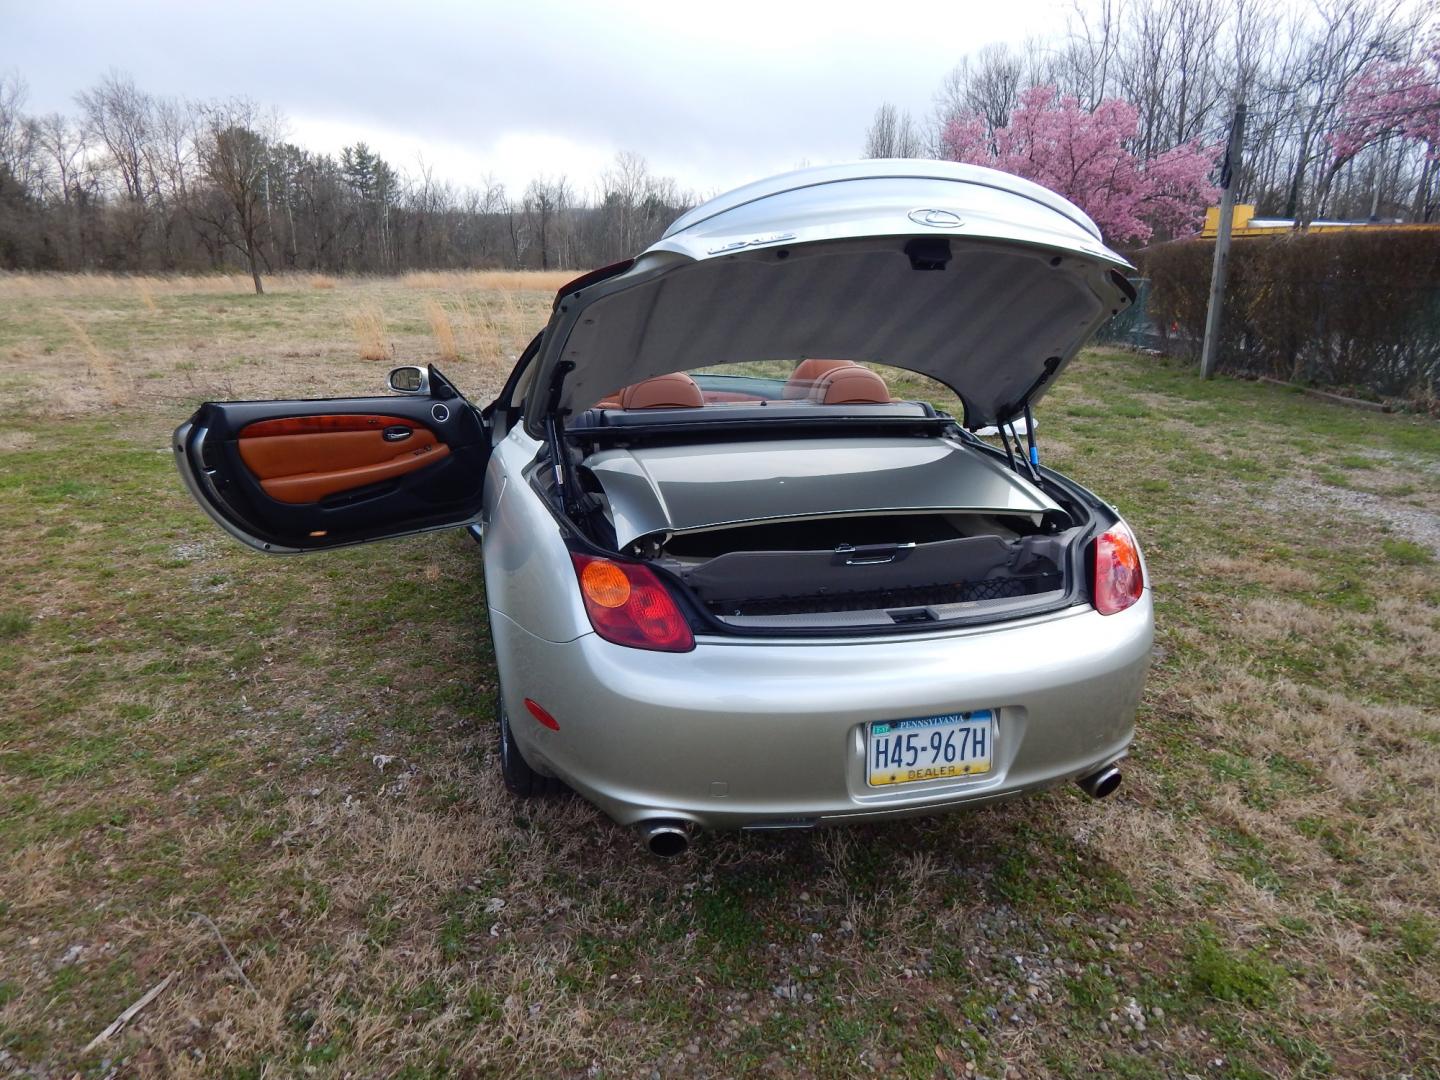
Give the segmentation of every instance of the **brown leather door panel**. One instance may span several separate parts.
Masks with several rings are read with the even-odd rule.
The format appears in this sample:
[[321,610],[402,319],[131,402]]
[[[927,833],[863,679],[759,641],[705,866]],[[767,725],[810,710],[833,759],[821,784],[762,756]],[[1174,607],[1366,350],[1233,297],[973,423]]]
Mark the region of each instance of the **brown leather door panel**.
[[261,486],[270,497],[285,503],[305,503],[314,502],[328,495],[388,480],[430,465],[448,456],[449,448],[443,444],[433,442],[408,450],[388,461],[341,470],[272,478],[261,481]]
[[[252,423],[239,432],[238,448],[242,460],[272,499],[291,504],[315,502],[328,495],[392,479],[436,463],[449,455],[449,449],[427,428],[400,417],[356,414],[286,418]],[[397,440],[387,440],[384,432],[403,428],[411,434]]]

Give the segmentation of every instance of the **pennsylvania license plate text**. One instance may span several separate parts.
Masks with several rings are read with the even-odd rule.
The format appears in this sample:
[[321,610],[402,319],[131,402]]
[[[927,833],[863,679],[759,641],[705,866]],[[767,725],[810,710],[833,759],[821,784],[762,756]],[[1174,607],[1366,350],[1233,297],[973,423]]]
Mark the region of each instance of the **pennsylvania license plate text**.
[[866,729],[867,781],[873,787],[983,774],[991,770],[994,733],[994,713],[988,709],[923,718],[873,723]]

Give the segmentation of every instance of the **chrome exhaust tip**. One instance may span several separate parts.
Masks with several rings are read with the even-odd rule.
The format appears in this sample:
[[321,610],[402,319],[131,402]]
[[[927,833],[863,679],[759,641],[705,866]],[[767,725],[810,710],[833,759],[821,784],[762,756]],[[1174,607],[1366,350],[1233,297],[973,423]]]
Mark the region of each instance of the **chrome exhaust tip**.
[[690,825],[682,821],[662,819],[644,822],[638,826],[643,842],[652,855],[666,859],[675,858],[683,854],[689,847],[692,829]]
[[1104,799],[1113,793],[1120,785],[1122,781],[1122,772],[1116,765],[1110,765],[1092,774],[1078,778],[1076,783],[1086,794],[1095,799]]

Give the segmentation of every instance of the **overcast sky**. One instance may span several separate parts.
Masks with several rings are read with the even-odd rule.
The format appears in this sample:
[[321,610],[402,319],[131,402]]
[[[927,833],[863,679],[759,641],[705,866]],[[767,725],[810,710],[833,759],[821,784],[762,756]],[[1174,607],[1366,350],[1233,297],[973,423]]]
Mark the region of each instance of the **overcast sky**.
[[73,97],[112,67],[128,72],[151,93],[199,99],[245,95],[284,111],[291,140],[321,152],[364,138],[396,166],[414,175],[421,153],[440,178],[477,185],[487,173],[514,188],[538,174],[565,174],[584,189],[621,149],[643,154],[653,170],[703,195],[797,166],[859,157],[866,126],[883,99],[928,115],[933,92],[958,58],[986,43],[1052,35],[1064,26],[1066,0],[975,2],[742,0],[720,4],[629,0],[448,3],[356,0],[346,3],[178,0],[74,3],[69,0],[0,0],[0,69],[17,69],[30,88],[27,112],[75,111]]

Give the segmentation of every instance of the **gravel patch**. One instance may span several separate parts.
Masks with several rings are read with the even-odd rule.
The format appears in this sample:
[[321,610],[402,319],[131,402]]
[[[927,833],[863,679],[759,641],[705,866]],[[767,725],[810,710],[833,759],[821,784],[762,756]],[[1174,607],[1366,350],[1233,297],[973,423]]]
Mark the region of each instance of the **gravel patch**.
[[1440,513],[1425,509],[1400,505],[1381,496],[1355,490],[1336,488],[1314,479],[1300,476],[1287,476],[1277,482],[1263,504],[1269,509],[1283,512],[1298,509],[1317,516],[1332,516],[1338,510],[1359,521],[1380,520],[1406,538],[1429,549],[1440,559]]

